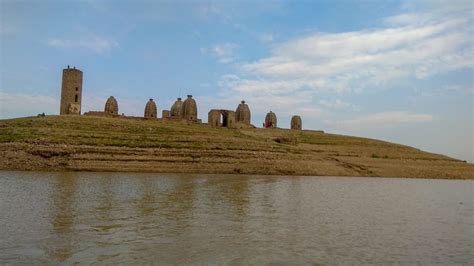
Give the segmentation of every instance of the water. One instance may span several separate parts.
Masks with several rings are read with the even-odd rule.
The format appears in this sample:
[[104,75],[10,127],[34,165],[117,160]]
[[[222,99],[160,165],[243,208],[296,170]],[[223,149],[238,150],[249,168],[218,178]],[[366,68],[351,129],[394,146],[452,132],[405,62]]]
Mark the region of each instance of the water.
[[0,172],[0,264],[7,263],[80,263],[135,264],[151,263],[170,264],[256,264],[269,263],[292,264],[385,264],[389,263],[456,264],[474,264],[474,218],[473,181],[369,178],[200,175],[167,175],[159,174]]

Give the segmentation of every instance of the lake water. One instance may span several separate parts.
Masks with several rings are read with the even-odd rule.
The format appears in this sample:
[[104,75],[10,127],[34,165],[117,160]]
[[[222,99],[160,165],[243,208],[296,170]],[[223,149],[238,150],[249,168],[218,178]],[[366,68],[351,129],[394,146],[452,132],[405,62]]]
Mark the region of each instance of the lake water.
[[9,263],[80,263],[167,264],[260,264],[264,263],[291,264],[385,264],[389,263],[456,264],[474,264],[474,204],[473,181],[375,178],[257,176],[106,173],[72,173],[0,172],[0,264]]

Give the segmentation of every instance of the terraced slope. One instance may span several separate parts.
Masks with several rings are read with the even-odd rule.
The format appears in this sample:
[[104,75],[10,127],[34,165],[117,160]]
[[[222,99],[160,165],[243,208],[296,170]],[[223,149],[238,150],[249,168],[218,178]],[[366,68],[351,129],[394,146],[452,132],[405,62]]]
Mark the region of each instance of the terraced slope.
[[376,140],[323,133],[314,131],[295,131],[283,129],[243,129],[235,130],[183,123],[80,116],[49,116],[0,120],[0,170],[86,171],[125,171],[148,172],[197,173],[230,173],[253,174],[352,176],[383,176],[431,178],[474,178],[474,165],[440,155],[429,153],[410,147]]

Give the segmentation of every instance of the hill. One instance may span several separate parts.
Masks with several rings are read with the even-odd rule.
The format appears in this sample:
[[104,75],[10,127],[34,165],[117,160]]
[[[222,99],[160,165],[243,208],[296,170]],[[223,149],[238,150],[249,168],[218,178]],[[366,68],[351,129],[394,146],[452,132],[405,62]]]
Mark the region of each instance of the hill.
[[0,170],[78,171],[118,171],[184,173],[220,173],[294,175],[355,176],[407,177],[420,178],[455,178],[470,179],[474,178],[474,165],[440,155],[425,152],[411,147],[370,139],[332,134],[306,130],[298,131],[283,129],[241,129],[211,128],[205,125],[174,122],[79,116],[45,116],[0,120]]

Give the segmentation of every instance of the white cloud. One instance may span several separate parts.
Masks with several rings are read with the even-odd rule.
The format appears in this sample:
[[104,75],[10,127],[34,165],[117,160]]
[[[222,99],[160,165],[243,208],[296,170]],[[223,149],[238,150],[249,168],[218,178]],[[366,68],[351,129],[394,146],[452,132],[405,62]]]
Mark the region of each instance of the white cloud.
[[55,114],[59,113],[59,100],[52,96],[44,95],[31,95],[27,94],[15,93],[0,92],[0,117],[3,119],[8,118],[30,116],[35,116],[40,113],[51,114]]
[[250,73],[256,73],[270,82],[290,81],[292,83],[300,83],[300,87],[306,85],[316,89],[315,84],[322,84],[333,87],[337,90],[350,89],[355,86],[360,87],[376,86],[388,81],[403,77],[410,77],[425,78],[432,74],[461,68],[474,66],[474,54],[470,48],[471,40],[470,34],[466,29],[467,21],[456,18],[431,25],[419,26],[408,26],[368,31],[341,33],[319,33],[277,45],[272,51],[272,56],[250,63],[243,65],[242,69]]
[[356,107],[354,105],[347,102],[343,101],[339,99],[334,99],[336,100],[319,100],[319,105],[320,105],[327,108],[339,110],[352,108],[350,109],[356,109]]
[[275,37],[276,36],[272,33],[262,33],[257,36],[259,41],[265,43],[269,43],[274,41]]
[[[340,100],[327,100],[327,98],[340,98],[341,94],[354,93],[360,94],[368,91],[381,90],[392,87],[399,81],[406,81],[414,79],[427,79],[436,74],[474,67],[474,55],[471,25],[473,21],[468,9],[456,8],[444,13],[439,9],[418,13],[409,12],[385,19],[379,28],[366,29],[350,32],[329,33],[319,32],[278,43],[273,42],[269,56],[254,61],[236,65],[238,74],[223,75],[219,83],[220,90],[217,99],[232,99],[232,103],[239,102],[237,98],[252,99],[257,103],[252,105],[253,110],[264,113],[271,109],[285,115],[298,113],[316,117],[333,117],[334,112],[345,110],[360,111],[360,108],[351,103]],[[432,117],[428,114],[415,114],[407,111],[388,112],[381,111],[374,114],[358,117],[337,123],[327,122],[340,126],[367,126],[373,124],[399,124],[431,121]],[[351,114],[344,114],[345,119],[350,118]],[[226,55],[221,52],[215,54]],[[213,49],[221,51],[226,49]],[[223,60],[227,62],[234,60]]]
[[47,44],[53,47],[65,49],[74,48],[79,48],[89,50],[95,53],[100,54],[109,52],[112,49],[118,46],[118,42],[93,34],[89,34],[81,37],[82,38],[72,40],[70,39],[56,38],[52,38],[48,39]]
[[365,29],[353,32],[331,33],[318,32],[274,45],[268,57],[242,64],[239,69],[241,78],[233,84],[232,91],[239,93],[264,92],[278,95],[302,90],[317,93],[324,91],[340,93],[351,92],[360,93],[368,89],[379,89],[388,87],[395,81],[408,78],[425,79],[433,75],[461,69],[474,67],[474,56],[472,35],[470,26],[473,21],[468,9],[450,8],[448,13],[439,13],[442,11],[419,13],[408,13],[386,18],[384,22],[388,27],[373,29]]
[[405,14],[401,14],[393,16],[388,17],[383,20],[385,24],[389,25],[390,26],[400,26],[414,24],[419,23],[423,21],[426,21],[426,16],[420,16],[419,14],[411,13],[403,13]]
[[432,116],[428,114],[420,114],[401,111],[397,111],[395,112],[383,112],[365,115],[366,116],[359,116],[353,119],[334,122],[335,121],[325,120],[325,124],[332,126],[344,128],[359,128],[378,127],[395,126],[399,124],[405,124],[427,122],[434,120]]
[[278,93],[272,93],[272,90],[278,90],[279,86],[271,87],[265,87],[264,83],[260,84],[258,81],[242,80],[236,75],[232,74],[227,74],[222,77],[218,85],[221,89],[217,96],[220,100],[216,101],[216,96],[200,99],[200,104],[208,108],[222,108],[226,109],[230,106],[236,106],[242,100],[246,100],[250,106],[253,114],[265,114],[272,109],[280,118],[288,118],[295,114],[299,114],[308,117],[322,117],[326,112],[319,106],[312,105],[313,100],[311,92],[302,90],[292,92],[290,91]]
[[222,43],[224,44],[219,44],[215,45],[212,49],[212,54],[222,63],[230,63],[237,59],[237,54],[239,47],[240,46],[234,43]]

